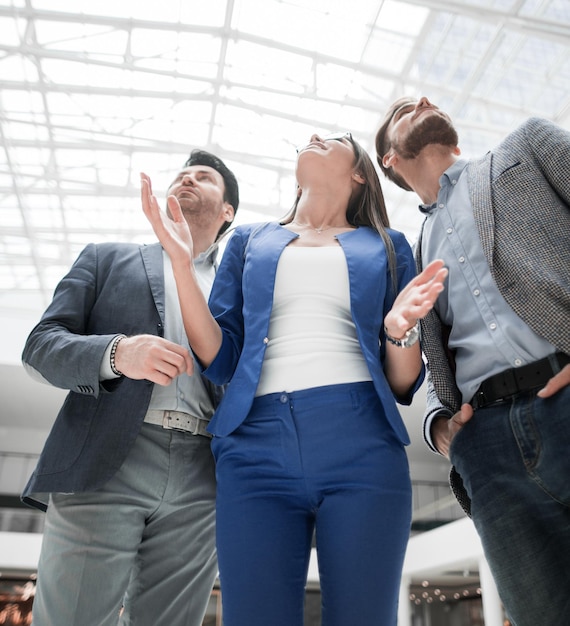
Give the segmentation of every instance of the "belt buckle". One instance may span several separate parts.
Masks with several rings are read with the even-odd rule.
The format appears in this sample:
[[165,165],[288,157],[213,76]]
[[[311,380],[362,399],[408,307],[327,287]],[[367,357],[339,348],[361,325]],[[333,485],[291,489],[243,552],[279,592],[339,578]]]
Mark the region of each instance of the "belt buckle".
[[476,410],[481,407],[485,405],[486,401],[486,397],[484,392],[480,390],[475,393],[475,394],[471,400],[470,403],[474,410]]

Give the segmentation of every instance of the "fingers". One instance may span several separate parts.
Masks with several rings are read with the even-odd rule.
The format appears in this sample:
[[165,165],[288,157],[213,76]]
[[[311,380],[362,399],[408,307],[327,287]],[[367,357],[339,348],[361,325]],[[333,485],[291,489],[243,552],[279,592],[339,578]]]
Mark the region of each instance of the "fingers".
[[[140,174],[141,180],[145,180],[148,184],[150,188],[151,188],[151,179],[150,178],[146,173],[142,172]],[[151,189],[151,193],[152,193],[152,189]]]
[[404,332],[414,325],[418,319],[425,317],[433,307],[439,295],[443,290],[448,271],[444,264],[443,260],[439,259],[430,263],[422,272],[412,279],[398,295],[391,310],[385,318],[385,326],[389,329],[399,330]]
[[450,443],[453,438],[465,425],[473,416],[474,412],[470,404],[464,403],[461,407],[459,411],[452,416],[448,423],[449,439]]
[[537,394],[537,396],[544,399],[552,396],[562,389],[570,384],[570,365],[566,365],[562,370],[548,381],[544,388],[541,389]]
[[152,187],[150,179],[146,174],[142,173],[140,174],[141,180],[141,201],[144,213],[153,226],[155,222],[156,210],[159,208],[155,197],[152,193]]
[[464,403],[461,407],[459,412],[454,415],[452,419],[460,426],[464,426],[472,417],[474,413],[472,406],[468,403]]
[[167,197],[167,205],[173,220],[176,222],[180,222],[184,221],[184,219],[180,205],[178,200],[175,196],[171,195]]
[[168,376],[171,381],[178,376],[185,373],[192,374],[193,370],[193,360],[187,349],[179,345],[163,339],[164,342],[160,351],[153,355],[154,359],[151,363],[152,367],[156,370]]
[[412,279],[401,292],[401,294],[408,294],[412,296],[417,300],[422,300],[428,297],[439,294],[443,289],[443,284],[448,274],[448,269],[443,265],[443,261],[439,259],[432,262],[419,274]]
[[449,271],[444,265],[442,260],[439,259],[429,264],[408,286],[407,300],[410,307],[410,312],[414,314],[415,319],[422,319],[432,308],[439,295],[444,290],[444,283]]
[[151,335],[140,335],[122,339],[117,348],[116,359],[117,367],[124,375],[135,380],[146,379],[161,385],[168,385],[178,376],[185,373],[189,375],[193,374],[194,362],[192,356],[186,348],[162,338]]
[[431,280],[438,273],[442,270],[446,270],[443,259],[436,259],[427,265],[423,270],[416,278],[422,278],[426,280]]
[[432,422],[431,431],[431,435],[432,441],[439,453],[448,458],[449,456],[449,448],[451,437],[449,426],[449,419],[446,417],[438,417]]

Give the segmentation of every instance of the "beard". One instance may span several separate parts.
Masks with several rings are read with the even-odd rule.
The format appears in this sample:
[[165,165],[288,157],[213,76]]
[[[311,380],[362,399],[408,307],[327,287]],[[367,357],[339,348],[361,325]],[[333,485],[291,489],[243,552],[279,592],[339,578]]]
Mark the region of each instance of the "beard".
[[416,125],[412,127],[407,135],[400,140],[393,140],[392,145],[395,151],[405,159],[415,159],[426,146],[433,144],[454,147],[458,144],[458,135],[450,119],[438,113],[431,113],[423,117]]

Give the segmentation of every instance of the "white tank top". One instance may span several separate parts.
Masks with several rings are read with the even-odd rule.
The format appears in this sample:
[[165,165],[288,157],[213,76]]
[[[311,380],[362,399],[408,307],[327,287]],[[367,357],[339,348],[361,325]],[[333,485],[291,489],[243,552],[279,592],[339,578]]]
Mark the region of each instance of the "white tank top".
[[350,293],[347,263],[341,245],[320,247],[289,246],[285,248],[278,263],[266,351],[256,396],[284,391],[288,392],[319,386],[372,380],[361,350],[350,309]]

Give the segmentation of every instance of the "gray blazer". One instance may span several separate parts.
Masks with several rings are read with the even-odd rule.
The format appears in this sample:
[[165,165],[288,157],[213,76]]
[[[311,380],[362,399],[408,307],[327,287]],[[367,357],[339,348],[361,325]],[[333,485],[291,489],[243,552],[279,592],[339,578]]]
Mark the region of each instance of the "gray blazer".
[[[480,240],[493,277],[505,300],[527,325],[561,351],[570,354],[570,133],[544,119],[531,118],[513,132],[497,147],[480,159],[469,162],[466,171],[471,202]],[[428,395],[425,419],[437,412],[455,413],[461,406],[461,396],[455,382],[453,354],[448,350],[447,341],[449,333],[433,310],[422,322],[422,346],[428,362]],[[417,270],[422,269],[421,234],[416,249]],[[452,486],[457,487],[457,478],[452,471]]]
[[79,492],[97,489],[112,477],[124,461],[140,430],[150,401],[153,385],[150,381],[123,378],[100,382],[99,375],[102,358],[111,339],[119,333],[163,335],[165,302],[162,249],[160,245],[140,246],[136,244],[106,243],[88,245],[56,288],[53,299],[36,327],[31,331],[24,348],[22,358],[25,366],[35,369],[52,385],[70,390],[50,432],[36,468],[22,495],[24,501],[45,510],[48,492]]

